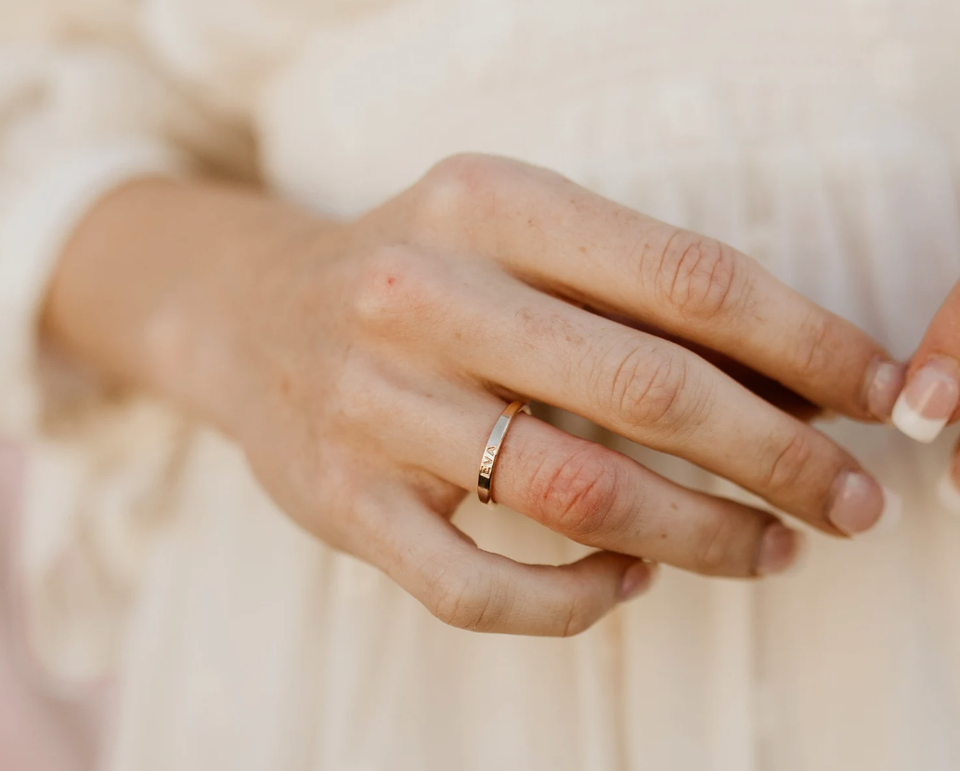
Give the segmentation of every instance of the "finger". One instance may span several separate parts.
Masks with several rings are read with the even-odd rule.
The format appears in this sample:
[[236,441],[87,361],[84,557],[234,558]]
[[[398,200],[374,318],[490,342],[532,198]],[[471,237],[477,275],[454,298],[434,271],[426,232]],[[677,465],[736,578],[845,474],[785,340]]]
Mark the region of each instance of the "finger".
[[[766,575],[783,571],[793,563],[800,545],[801,535],[785,527],[769,513],[690,490],[670,482],[623,455],[605,447],[580,439],[523,413],[513,420],[500,450],[492,487],[494,499],[580,543],[665,563],[703,574],[738,577]],[[459,399],[444,395],[441,405],[425,398],[422,404],[401,408],[396,436],[391,428],[381,439],[396,452],[407,453],[422,467],[475,495],[479,466],[489,433],[505,404],[487,394],[468,394]],[[403,423],[423,424],[422,411],[431,414],[429,441],[417,442],[418,435],[401,427]]]
[[[619,314],[597,313],[603,317],[637,330],[661,337],[684,347],[696,354],[777,408],[805,422],[811,422],[827,417],[830,413],[774,380],[723,354],[707,347],[664,332],[652,326],[636,322]],[[587,307],[592,313],[596,310]]]
[[472,291],[450,299],[460,313],[454,341],[445,337],[448,355],[459,365],[484,380],[581,415],[629,439],[687,459],[753,491],[776,506],[830,533],[860,533],[878,523],[888,496],[851,455],[821,433],[769,405],[683,347],[612,323],[538,292],[517,281],[506,280],[493,291]]
[[893,413],[893,422],[903,433],[920,442],[931,442],[938,436],[947,423],[960,416],[960,311],[960,284],[958,282],[936,314],[909,366],[906,384],[896,403]]
[[400,493],[389,502],[365,503],[375,510],[368,515],[380,523],[377,537],[368,541],[367,553],[359,555],[372,561],[441,620],[450,625],[473,631],[544,636],[570,636],[585,630],[618,604],[643,592],[652,582],[654,567],[635,558],[601,551],[571,564],[560,566],[527,565],[481,550],[467,541],[449,521]]
[[[738,577],[778,573],[791,565],[799,547],[799,535],[781,525],[774,515],[687,489],[666,480],[616,451],[575,437],[531,417],[520,415],[515,418],[503,443],[493,483],[494,499],[581,543],[673,565],[705,574]],[[428,392],[419,390],[410,381],[391,387],[392,399],[372,392],[364,400],[366,404],[391,406],[363,411],[377,435],[378,447],[397,462],[422,470],[476,495],[478,473],[488,437],[506,403],[489,393],[433,378]],[[363,382],[374,382],[376,378],[361,374]]]
[[[440,166],[433,172],[428,207],[446,214],[446,246],[492,255],[529,282],[605,310],[620,312],[731,356],[815,403],[861,420],[888,419],[902,381],[902,370],[875,341],[859,329],[786,287],[751,259],[721,243],[659,222],[613,203],[557,175],[516,162],[480,156],[462,156]],[[496,227],[484,226],[495,219]]]

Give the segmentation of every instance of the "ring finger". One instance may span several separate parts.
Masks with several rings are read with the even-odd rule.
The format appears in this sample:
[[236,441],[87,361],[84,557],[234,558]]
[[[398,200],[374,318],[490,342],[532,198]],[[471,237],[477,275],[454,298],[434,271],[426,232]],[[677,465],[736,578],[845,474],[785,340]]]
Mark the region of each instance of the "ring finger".
[[[493,482],[494,499],[582,544],[669,564],[704,574],[741,577],[778,573],[794,562],[801,535],[785,527],[772,514],[678,486],[617,452],[570,435],[529,415],[517,415],[504,439]],[[409,397],[402,406],[394,409],[389,426],[382,426],[377,439],[388,452],[467,490],[476,490],[478,468],[488,436],[505,403],[486,392],[452,388],[442,393]],[[431,431],[421,430],[428,421]]]

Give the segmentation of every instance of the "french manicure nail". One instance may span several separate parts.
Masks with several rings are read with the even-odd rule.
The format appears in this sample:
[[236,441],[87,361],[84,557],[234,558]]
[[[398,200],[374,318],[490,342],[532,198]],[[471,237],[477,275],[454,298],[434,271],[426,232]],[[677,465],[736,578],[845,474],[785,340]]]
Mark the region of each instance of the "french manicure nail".
[[636,597],[648,589],[656,575],[658,568],[657,564],[640,561],[626,570],[622,578],[619,596],[620,601],[624,602]]
[[801,533],[791,529],[779,523],[773,523],[766,528],[762,537],[755,567],[755,573],[759,576],[771,575],[785,572],[795,564],[804,544],[805,536]]
[[872,368],[867,391],[867,410],[875,417],[882,420],[890,420],[896,401],[904,386],[906,370],[905,365],[878,360]]
[[830,522],[839,530],[849,536],[857,535],[872,530],[878,533],[887,532],[895,528],[901,516],[902,505],[898,496],[890,490],[882,486],[864,472],[846,472],[840,476],[835,484],[835,493],[827,515]]
[[917,441],[925,443],[931,442],[939,435],[960,402],[960,367],[953,361],[942,359],[932,359],[914,374],[898,398],[893,411],[893,423],[904,434]]
[[951,512],[960,513],[960,492],[950,470],[948,470],[941,479],[937,489],[938,498],[942,505]]

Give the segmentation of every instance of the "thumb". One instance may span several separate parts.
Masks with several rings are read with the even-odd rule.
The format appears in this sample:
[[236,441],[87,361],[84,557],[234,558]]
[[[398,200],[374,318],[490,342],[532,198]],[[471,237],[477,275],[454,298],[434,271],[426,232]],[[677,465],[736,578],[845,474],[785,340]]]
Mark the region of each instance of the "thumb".
[[936,314],[908,368],[906,384],[897,401],[893,413],[893,423],[901,432],[920,442],[932,442],[940,433],[946,424],[960,416],[960,314],[960,282],[958,282]]

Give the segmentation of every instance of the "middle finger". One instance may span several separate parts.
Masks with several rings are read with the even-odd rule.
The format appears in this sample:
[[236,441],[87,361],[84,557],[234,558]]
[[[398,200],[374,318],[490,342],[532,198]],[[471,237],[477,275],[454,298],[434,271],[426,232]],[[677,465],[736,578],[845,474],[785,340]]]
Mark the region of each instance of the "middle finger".
[[552,404],[587,418],[635,442],[690,460],[756,493],[774,505],[829,533],[852,535],[867,530],[880,520],[889,496],[849,453],[818,431],[773,407],[690,351],[662,339],[623,326],[574,307],[505,276],[495,291],[474,291],[458,298],[457,345],[449,345],[448,354],[462,367],[482,379],[537,400]]

